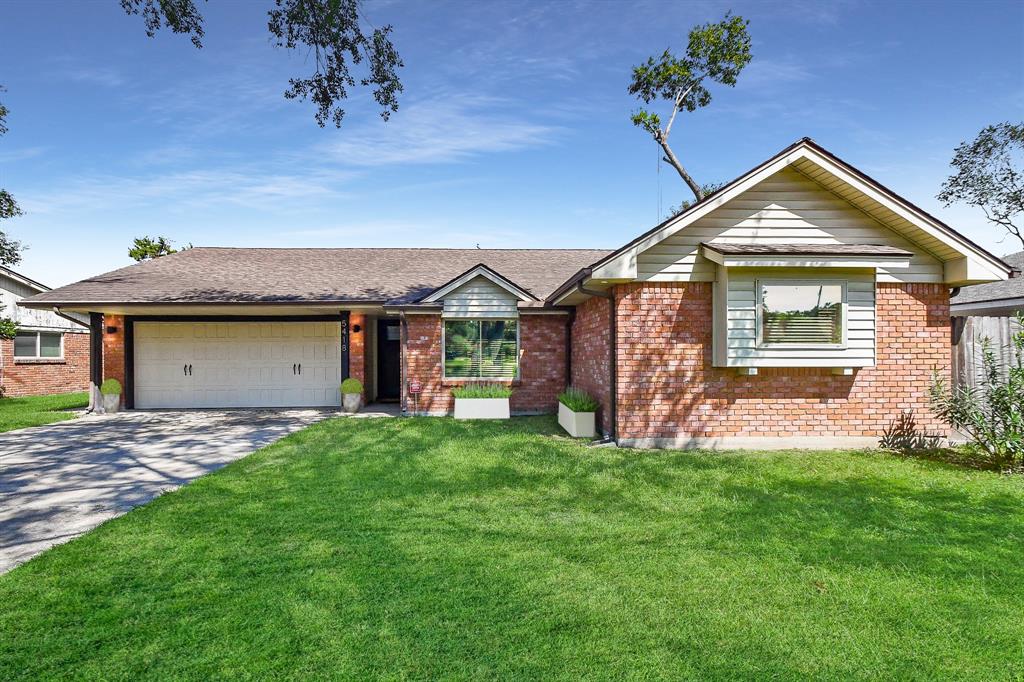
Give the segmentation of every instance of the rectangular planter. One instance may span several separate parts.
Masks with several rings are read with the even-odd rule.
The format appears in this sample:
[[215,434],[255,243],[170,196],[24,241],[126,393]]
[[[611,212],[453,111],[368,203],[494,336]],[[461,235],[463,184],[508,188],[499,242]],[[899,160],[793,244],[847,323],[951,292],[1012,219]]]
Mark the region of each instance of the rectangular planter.
[[559,401],[558,421],[560,426],[568,432],[571,437],[592,438],[596,437],[595,422],[595,412],[575,412],[571,410],[564,404]]
[[506,419],[510,418],[509,398],[498,398],[476,399],[456,398],[454,418],[459,419]]

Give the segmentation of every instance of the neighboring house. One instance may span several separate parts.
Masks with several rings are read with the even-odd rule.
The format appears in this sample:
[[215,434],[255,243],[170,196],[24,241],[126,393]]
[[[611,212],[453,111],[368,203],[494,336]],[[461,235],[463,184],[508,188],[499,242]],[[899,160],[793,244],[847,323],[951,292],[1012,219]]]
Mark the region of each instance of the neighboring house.
[[453,387],[474,380],[512,383],[515,413],[550,412],[567,383],[583,388],[602,401],[602,430],[619,443],[638,446],[807,447],[874,445],[885,428],[905,411],[913,411],[922,429],[946,430],[927,410],[927,390],[934,372],[949,373],[950,346],[949,288],[1007,279],[1011,269],[1002,261],[805,138],[619,250],[337,249],[241,249],[195,248],[99,276],[24,300],[22,305],[91,314],[97,354],[102,331],[102,375],[122,379],[128,408],[338,405],[338,382],[349,375],[363,380],[369,400],[398,400],[405,412],[450,413]]
[[14,340],[0,340],[0,385],[3,395],[10,397],[62,393],[87,390],[89,375],[89,335],[86,316],[60,316],[51,311],[23,308],[16,304],[21,300],[51,289],[5,267],[0,267],[0,302],[3,306],[0,315],[11,318],[17,324],[17,334]]
[[1006,280],[963,287],[951,297],[951,314],[956,317],[1012,317],[1019,312],[1024,312],[1024,278],[1020,274],[1024,269],[1024,250],[1004,257],[1003,260],[1015,270],[1014,277]]

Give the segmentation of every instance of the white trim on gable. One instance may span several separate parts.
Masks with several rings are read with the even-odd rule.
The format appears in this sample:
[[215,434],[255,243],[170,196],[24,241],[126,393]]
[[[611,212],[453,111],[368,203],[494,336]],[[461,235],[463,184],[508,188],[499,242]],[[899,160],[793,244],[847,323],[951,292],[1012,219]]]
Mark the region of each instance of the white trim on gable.
[[469,282],[476,277],[484,277],[522,301],[537,301],[537,298],[527,291],[485,265],[481,264],[471,269],[430,293],[419,302],[424,303],[434,303],[442,300],[446,296]]

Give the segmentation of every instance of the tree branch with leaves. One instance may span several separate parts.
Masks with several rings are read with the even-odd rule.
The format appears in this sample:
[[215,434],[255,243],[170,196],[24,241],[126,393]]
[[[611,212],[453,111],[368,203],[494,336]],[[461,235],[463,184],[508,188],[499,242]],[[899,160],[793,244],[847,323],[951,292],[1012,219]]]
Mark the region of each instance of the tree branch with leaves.
[[710,81],[734,87],[741,71],[751,60],[751,40],[747,30],[749,22],[741,17],[727,13],[722,21],[695,27],[690,32],[685,57],[675,57],[668,48],[657,58],[651,57],[644,64],[634,67],[629,92],[648,105],[658,101],[670,102],[669,118],[663,127],[661,115],[644,108],[639,109],[631,115],[632,124],[647,131],[661,148],[664,160],[674,168],[693,193],[698,202],[707,195],[701,184],[695,180],[683,165],[669,144],[669,138],[678,114],[682,111],[692,112],[711,103],[712,97],[707,85]]
[[948,207],[955,202],[981,208],[989,221],[1005,230],[1024,245],[1024,123],[1003,122],[983,129],[973,141],[961,143],[955,150],[951,165],[957,172],[945,181],[937,198]]

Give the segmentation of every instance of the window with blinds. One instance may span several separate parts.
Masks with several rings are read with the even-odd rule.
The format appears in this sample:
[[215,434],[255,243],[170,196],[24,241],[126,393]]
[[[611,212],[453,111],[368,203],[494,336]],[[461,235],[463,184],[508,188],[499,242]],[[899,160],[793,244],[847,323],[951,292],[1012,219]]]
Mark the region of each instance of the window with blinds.
[[444,377],[449,378],[492,379],[516,379],[518,372],[518,329],[516,320],[444,320]]
[[772,283],[760,282],[759,343],[765,345],[837,346],[844,343],[844,317],[845,285],[841,283]]

